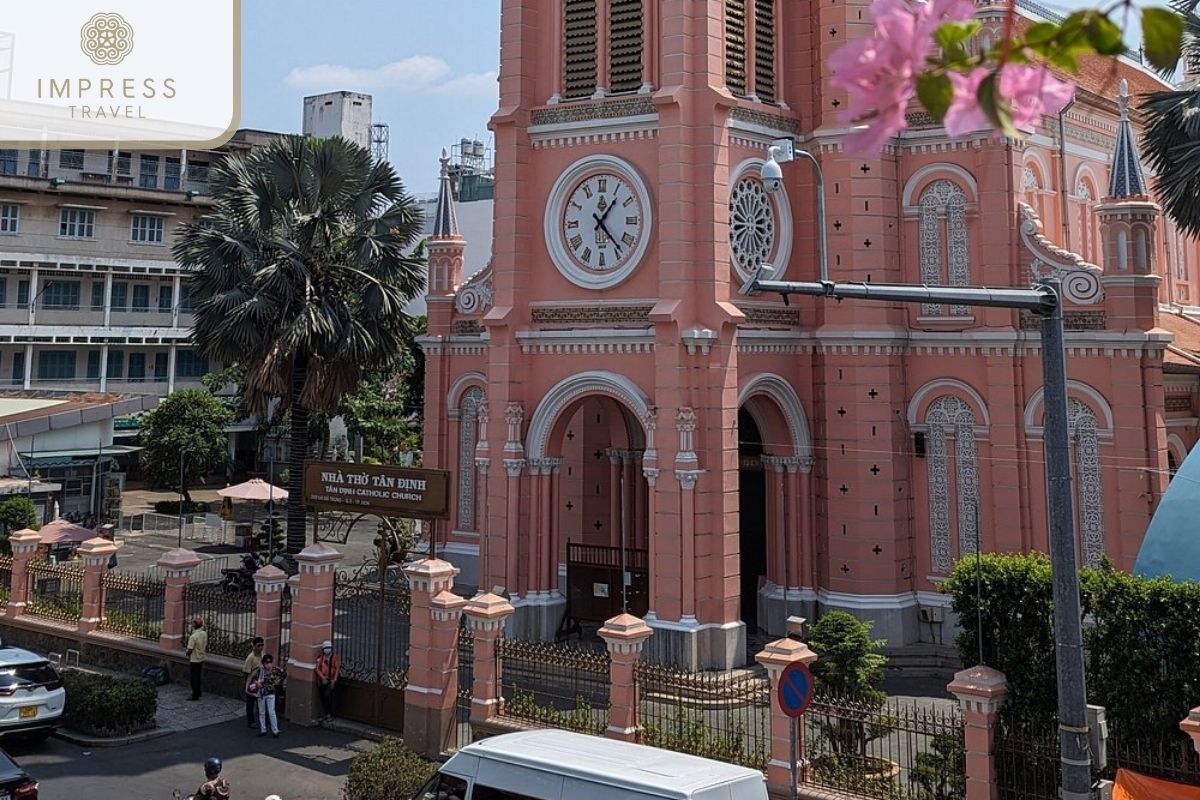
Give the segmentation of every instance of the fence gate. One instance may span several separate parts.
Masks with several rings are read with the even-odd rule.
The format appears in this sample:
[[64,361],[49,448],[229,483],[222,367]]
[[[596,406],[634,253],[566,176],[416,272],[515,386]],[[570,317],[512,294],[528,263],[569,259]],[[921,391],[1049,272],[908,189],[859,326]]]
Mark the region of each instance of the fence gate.
[[339,571],[335,590],[334,623],[335,646],[341,657],[341,676],[335,701],[335,712],[342,717],[397,732],[403,731],[404,713],[404,691],[407,685],[408,656],[411,610],[411,594],[401,566],[384,561],[345,571]]

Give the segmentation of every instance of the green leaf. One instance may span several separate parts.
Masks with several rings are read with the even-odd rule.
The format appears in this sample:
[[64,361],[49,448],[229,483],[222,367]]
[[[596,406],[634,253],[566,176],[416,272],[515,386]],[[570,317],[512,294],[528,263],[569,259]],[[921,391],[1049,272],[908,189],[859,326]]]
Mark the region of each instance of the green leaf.
[[1053,40],[1059,32],[1060,28],[1058,24],[1050,22],[1043,22],[1032,25],[1025,33],[1024,40],[1028,45],[1042,44]]
[[1098,54],[1105,55],[1117,55],[1123,53],[1125,49],[1121,29],[1106,16],[1102,14],[1097,14],[1088,20],[1085,29],[1087,41]]
[[977,92],[977,97],[980,106],[995,128],[1003,133],[1006,137],[1016,139],[1021,137],[1012,122],[1011,111],[1007,103],[1001,96],[998,89],[998,72],[993,72],[982,81]]
[[946,74],[937,74],[923,73],[918,76],[917,83],[917,95],[920,102],[937,123],[941,123],[950,105],[953,95],[953,88],[949,78]]
[[977,33],[981,28],[980,21],[971,21],[943,23],[935,32],[935,40],[940,47],[947,48],[964,42]]
[[1184,28],[1184,19],[1173,10],[1151,7],[1143,10],[1142,17],[1145,56],[1156,69],[1163,70],[1173,69],[1179,62]]

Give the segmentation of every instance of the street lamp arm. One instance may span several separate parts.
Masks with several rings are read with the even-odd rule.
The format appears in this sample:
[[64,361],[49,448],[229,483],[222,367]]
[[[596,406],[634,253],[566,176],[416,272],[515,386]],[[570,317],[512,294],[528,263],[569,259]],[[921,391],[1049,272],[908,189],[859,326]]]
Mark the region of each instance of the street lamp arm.
[[820,163],[810,151],[801,149],[795,151],[795,155],[805,158],[810,164],[814,173],[817,203],[816,204],[816,221],[818,234],[819,280],[823,283],[830,283],[826,223],[826,205],[825,182],[822,168]]
[[1031,289],[971,287],[942,287],[938,286],[821,281],[811,282],[762,280],[757,276],[748,283],[749,294],[756,294],[761,292],[776,293],[786,297],[793,294],[827,297],[835,300],[854,299],[897,302],[943,304],[984,307],[1017,308],[1043,315],[1052,313],[1059,303],[1057,294],[1050,287],[1040,286]]

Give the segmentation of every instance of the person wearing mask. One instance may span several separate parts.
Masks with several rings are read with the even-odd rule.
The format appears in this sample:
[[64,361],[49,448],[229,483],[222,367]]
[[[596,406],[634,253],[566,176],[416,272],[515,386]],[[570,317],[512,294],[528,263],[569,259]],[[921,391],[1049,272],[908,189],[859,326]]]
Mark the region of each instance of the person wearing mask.
[[[252,643],[252,649],[244,661],[242,669],[245,684],[249,682],[261,667],[264,648],[264,638],[255,636]],[[257,715],[258,700],[257,696],[247,691],[245,695],[245,707],[247,724],[250,729],[258,726]]]
[[199,615],[193,619],[193,630],[187,641],[186,652],[189,661],[190,679],[192,695],[189,699],[194,702],[200,700],[202,692],[202,671],[206,655],[208,639],[203,620]]
[[265,736],[269,727],[273,737],[278,738],[280,734],[275,702],[278,693],[286,676],[283,670],[275,666],[273,656],[266,653],[262,658],[262,662],[258,671],[247,686],[247,691],[255,694],[258,699],[258,714],[259,736]]
[[315,666],[318,690],[326,721],[332,717],[334,693],[340,672],[340,657],[333,650],[332,641],[326,640],[323,644]]

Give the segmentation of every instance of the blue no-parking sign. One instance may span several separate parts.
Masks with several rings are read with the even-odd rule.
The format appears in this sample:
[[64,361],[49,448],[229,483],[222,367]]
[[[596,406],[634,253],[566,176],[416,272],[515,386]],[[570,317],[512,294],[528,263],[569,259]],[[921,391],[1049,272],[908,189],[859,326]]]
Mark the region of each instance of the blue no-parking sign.
[[807,665],[802,662],[793,662],[784,669],[779,679],[777,690],[777,696],[781,708],[786,715],[792,718],[797,718],[803,715],[813,700],[813,677]]

